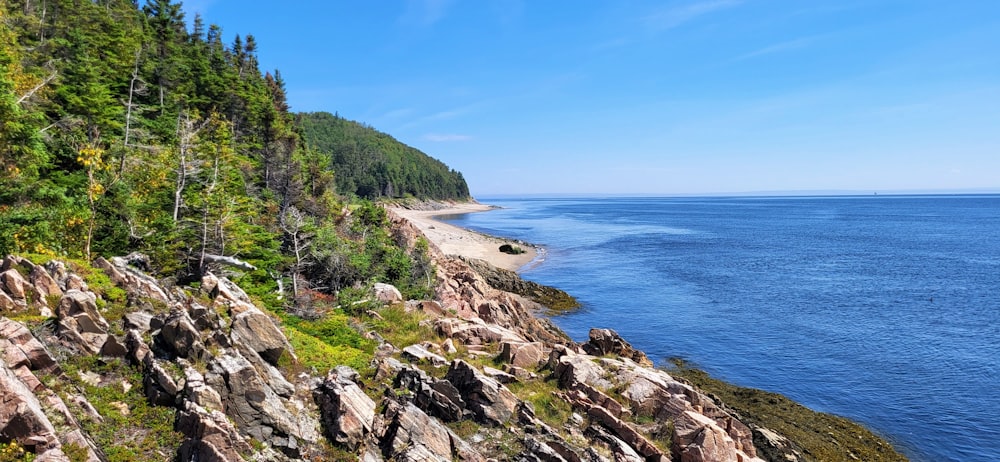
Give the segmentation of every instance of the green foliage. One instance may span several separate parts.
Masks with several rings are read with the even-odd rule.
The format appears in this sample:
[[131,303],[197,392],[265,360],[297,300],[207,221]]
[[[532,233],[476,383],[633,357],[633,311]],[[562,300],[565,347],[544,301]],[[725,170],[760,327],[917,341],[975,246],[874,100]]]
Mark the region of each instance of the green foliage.
[[338,191],[367,199],[412,197],[438,199],[469,199],[468,187],[461,173],[450,169],[442,163],[411,147],[405,145],[386,134],[359,123],[347,120],[326,112],[299,113],[295,119],[307,143],[316,150],[329,156],[333,170],[337,172],[336,181]]
[[309,320],[290,315],[282,315],[283,329],[294,349],[301,365],[323,373],[338,365],[347,365],[358,370],[366,369],[372,358],[376,345],[374,341],[364,338],[352,325],[352,319],[338,310],[317,319]]
[[[71,409],[84,430],[91,436],[108,457],[109,462],[121,462],[139,460],[165,460],[164,454],[173,455],[183,439],[182,435],[173,429],[175,413],[173,408],[154,406],[148,403],[143,393],[141,372],[118,359],[104,360],[94,356],[78,356],[70,359],[63,367],[67,378],[73,381],[72,390],[80,390],[103,418],[103,422],[96,421],[73,404]],[[78,378],[81,371],[96,372],[102,379],[97,386],[86,383]],[[129,384],[128,392],[123,383]]]
[[363,370],[367,368],[372,358],[372,353],[346,344],[336,344],[336,339],[321,340],[315,336],[301,332],[296,328],[286,324],[283,329],[295,351],[301,365],[315,370],[316,374],[321,376],[331,369],[339,365],[346,365],[358,370]]
[[377,311],[382,319],[374,319],[370,321],[374,329],[390,343],[401,348],[424,341],[440,342],[442,340],[429,324],[422,322],[426,317],[419,311],[407,312],[402,305],[392,305]]
[[24,448],[15,441],[7,443],[0,442],[0,462],[30,462],[34,461],[36,457],[35,454],[25,451]]

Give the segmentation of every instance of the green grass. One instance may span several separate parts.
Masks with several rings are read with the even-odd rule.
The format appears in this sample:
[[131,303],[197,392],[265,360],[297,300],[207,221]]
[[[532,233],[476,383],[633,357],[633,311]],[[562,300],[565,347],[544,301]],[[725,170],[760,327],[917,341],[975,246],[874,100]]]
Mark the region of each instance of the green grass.
[[506,386],[520,399],[533,405],[536,416],[544,422],[556,429],[560,429],[564,423],[568,421],[572,413],[572,408],[569,403],[554,394],[559,390],[556,380],[544,380],[538,379],[512,383]]
[[421,312],[406,312],[402,304],[398,304],[381,308],[378,312],[382,319],[371,319],[370,322],[374,329],[390,343],[400,349],[424,341],[439,343],[443,340],[428,323],[422,323],[426,318]]
[[811,410],[781,395],[756,389],[739,387],[713,378],[703,371],[686,367],[681,361],[674,361],[678,368],[668,371],[675,377],[685,379],[698,388],[717,397],[746,424],[768,428],[791,440],[810,461],[846,461],[861,460],[870,462],[907,460],[887,442],[863,426],[842,417]]

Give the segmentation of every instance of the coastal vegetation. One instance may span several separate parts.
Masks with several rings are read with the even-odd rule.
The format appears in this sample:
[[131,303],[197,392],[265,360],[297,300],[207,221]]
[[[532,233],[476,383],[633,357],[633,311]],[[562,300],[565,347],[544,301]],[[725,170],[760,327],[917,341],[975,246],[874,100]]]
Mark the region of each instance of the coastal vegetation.
[[[30,291],[1,314],[44,340],[81,334],[61,322],[70,316],[58,312],[71,295],[92,294],[94,307],[85,313],[89,338],[110,338],[87,355],[57,348],[52,370],[34,369],[41,389],[68,403],[67,410],[108,461],[178,459],[181,442],[195,440],[184,420],[202,416],[181,404],[189,393],[211,401],[212,392],[194,388],[194,379],[240,372],[264,385],[243,395],[271,399],[268,411],[281,411],[294,390],[279,397],[270,385],[310,375],[320,380],[341,365],[356,369],[371,395],[404,399],[415,393],[379,367],[380,354],[402,364],[399,348],[427,344],[439,348],[448,341],[429,316],[407,307],[403,300],[430,300],[437,295],[438,274],[427,241],[399,235],[377,198],[468,199],[468,188],[461,174],[376,130],[328,113],[292,114],[281,73],[259,69],[256,39],[247,34],[223,44],[221,27],[193,17],[190,31],[179,1],[159,0],[46,1],[0,0],[0,255],[23,255],[31,264],[5,260],[5,275],[38,278],[54,260],[81,279],[44,296]],[[561,383],[543,350],[568,352],[566,336],[512,308],[518,301],[505,297],[502,304],[471,293],[488,284],[525,295],[554,310],[578,306],[571,296],[471,262],[477,269],[460,271],[464,285],[452,296],[511,329],[523,327],[531,340],[532,365],[510,370],[523,376],[510,387],[507,413],[535,414],[557,436],[580,442],[592,416],[576,416],[575,434],[562,428],[577,409],[566,399],[573,368],[563,369]],[[454,325],[483,336],[446,354],[452,367],[425,367],[438,386],[467,359],[477,368],[469,380],[490,384],[497,393],[508,389],[482,379],[477,370],[500,365],[497,339],[515,336],[485,322],[471,327],[454,317]],[[465,409],[450,425],[456,433],[496,435],[493,456],[512,457],[527,449],[524,436],[495,422],[474,423]],[[236,319],[279,325],[278,347],[249,351],[247,335],[240,336]],[[264,453],[282,440],[259,441],[275,429],[269,427],[238,449],[242,455]],[[631,435],[654,442],[649,451],[668,454],[672,443],[660,430]],[[385,303],[371,296],[376,282],[398,287],[401,300]],[[19,444],[2,442],[0,459],[32,460]],[[151,275],[155,294],[136,295],[135,275]],[[147,315],[145,331],[131,336],[127,354],[119,339],[140,331],[127,315]],[[62,450],[70,460],[85,460],[89,448],[65,443]],[[319,458],[358,455],[341,445],[317,450]],[[216,276],[230,280],[246,294],[225,298]],[[637,425],[659,429],[673,426],[644,415]],[[237,427],[231,414],[212,425]],[[623,389],[604,390],[624,402]],[[278,369],[264,381],[254,374]],[[760,425],[791,432],[769,420]],[[106,263],[112,256],[123,256],[121,265]],[[283,435],[294,445],[302,435]],[[59,421],[59,432],[68,429],[71,422]],[[820,459],[829,453],[808,449]],[[235,391],[224,399],[242,399]]]
[[470,197],[468,187],[461,173],[416,149],[400,142],[388,134],[380,132],[370,126],[343,118],[327,112],[298,113],[295,119],[307,144],[327,158],[331,159],[331,166],[335,173],[336,189],[342,193],[369,199],[384,198],[388,199],[409,197],[466,200]]
[[236,34],[231,43],[224,43],[222,28],[195,15],[189,26],[179,1],[106,0],[101,2],[0,0],[0,189],[0,253],[83,259],[140,252],[148,256],[149,271],[181,282],[196,281],[207,272],[224,268],[255,295],[272,304],[298,306],[322,295],[360,288],[376,280],[395,284],[411,296],[428,293],[427,258],[401,249],[387,232],[384,209],[362,198],[413,196],[434,199],[468,199],[468,189],[461,174],[371,128],[326,114],[293,114],[288,106],[281,72],[260,70],[255,36]]

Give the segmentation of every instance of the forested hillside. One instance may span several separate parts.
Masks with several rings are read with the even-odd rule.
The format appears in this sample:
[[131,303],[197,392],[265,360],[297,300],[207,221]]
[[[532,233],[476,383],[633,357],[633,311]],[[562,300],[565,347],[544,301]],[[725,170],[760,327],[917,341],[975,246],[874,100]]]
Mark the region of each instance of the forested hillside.
[[[469,196],[463,179],[438,161],[405,157],[412,151],[385,135],[333,118],[336,136],[318,137],[317,146],[337,148],[325,152],[307,148],[295,126],[280,73],[259,70],[256,41],[252,35],[235,35],[231,43],[223,43],[221,28],[196,17],[188,24],[179,2],[168,0],[137,2],[130,0],[0,0],[0,255],[27,253],[86,259],[139,251],[150,255],[153,272],[193,281],[210,269],[224,267],[238,270],[243,282],[272,294],[279,284],[299,295],[303,285],[331,293],[378,278],[408,288],[411,281],[424,279],[417,260],[394,244],[384,229],[384,211],[370,205],[351,204],[343,197],[418,196],[461,198]],[[331,158],[350,156],[352,161],[331,169]],[[318,132],[326,128],[317,123],[304,125]],[[443,171],[451,180],[438,182]]]
[[326,112],[298,113],[296,120],[308,145],[331,159],[338,191],[372,199],[380,197],[394,198],[412,196],[421,198],[464,199],[469,198],[469,190],[461,173],[450,169],[443,163],[368,126]]

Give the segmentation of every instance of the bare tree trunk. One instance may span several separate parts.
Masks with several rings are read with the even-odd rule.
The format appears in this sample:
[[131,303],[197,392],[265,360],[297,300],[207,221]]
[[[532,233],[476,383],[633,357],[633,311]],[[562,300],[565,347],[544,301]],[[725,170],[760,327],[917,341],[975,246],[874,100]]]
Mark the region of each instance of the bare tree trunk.
[[204,201],[202,229],[202,245],[199,263],[199,271],[204,272],[205,257],[208,243],[209,215],[209,201],[218,183],[219,161],[218,152],[214,159],[212,180],[204,194],[205,199]]

